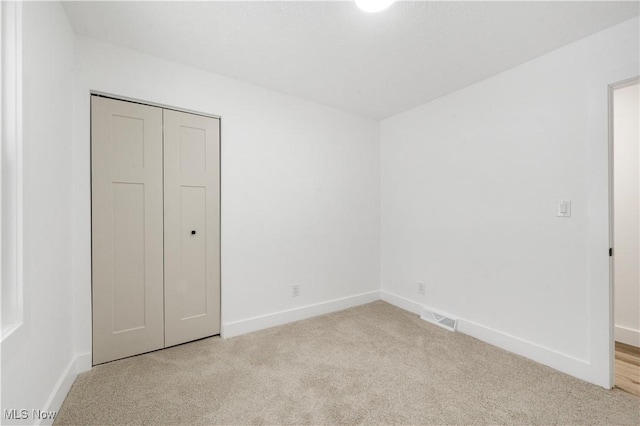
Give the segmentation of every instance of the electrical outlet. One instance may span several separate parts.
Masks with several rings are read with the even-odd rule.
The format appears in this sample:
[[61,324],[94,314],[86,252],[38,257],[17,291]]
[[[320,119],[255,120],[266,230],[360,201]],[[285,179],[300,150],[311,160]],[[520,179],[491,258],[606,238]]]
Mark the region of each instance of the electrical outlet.
[[298,297],[300,294],[300,286],[297,284],[296,284],[292,286],[292,297]]
[[418,282],[418,294],[423,295],[425,294],[425,283],[421,282]]

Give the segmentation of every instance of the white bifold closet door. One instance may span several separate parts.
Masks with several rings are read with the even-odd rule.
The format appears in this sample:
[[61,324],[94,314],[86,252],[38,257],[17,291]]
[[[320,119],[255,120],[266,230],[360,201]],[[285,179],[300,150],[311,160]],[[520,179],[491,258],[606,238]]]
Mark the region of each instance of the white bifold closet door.
[[157,349],[164,348],[163,231],[163,182],[162,109],[149,106],[92,96],[91,132],[92,136],[92,283],[93,315],[93,363],[97,364]]
[[219,119],[101,97],[92,96],[92,239],[93,365],[166,347],[217,334],[220,330]]
[[165,291],[165,345],[169,346],[220,333],[220,290],[219,175],[219,119],[169,110],[164,110],[164,155]]

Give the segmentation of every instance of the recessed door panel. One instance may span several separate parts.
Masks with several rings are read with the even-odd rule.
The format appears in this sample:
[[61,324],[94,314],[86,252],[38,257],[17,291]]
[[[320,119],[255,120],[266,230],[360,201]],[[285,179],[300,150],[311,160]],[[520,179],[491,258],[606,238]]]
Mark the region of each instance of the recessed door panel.
[[206,156],[207,146],[206,141],[207,133],[205,129],[194,128],[186,126],[179,127],[180,173],[182,178],[187,180],[192,179],[197,179],[201,181],[206,179]]
[[163,278],[162,109],[133,103],[92,96],[91,142],[92,146],[92,258],[93,363],[97,364],[157,349],[164,347]]
[[169,346],[220,333],[220,275],[219,252],[220,248],[219,211],[219,123],[218,119],[164,109],[164,146],[165,186],[164,190],[165,222],[165,344]]
[[181,226],[180,232],[181,244],[181,278],[178,284],[178,288],[182,302],[178,305],[180,321],[207,314],[207,267],[206,256],[206,187],[180,186],[181,198],[180,208]]
[[113,165],[119,170],[144,169],[144,120],[139,118],[119,116],[114,114],[111,118],[112,122],[111,126],[113,134],[112,140],[113,144]]
[[144,184],[136,183],[125,183],[115,182],[113,186],[113,300],[114,321],[113,332],[118,333],[145,327],[145,275],[144,188]]

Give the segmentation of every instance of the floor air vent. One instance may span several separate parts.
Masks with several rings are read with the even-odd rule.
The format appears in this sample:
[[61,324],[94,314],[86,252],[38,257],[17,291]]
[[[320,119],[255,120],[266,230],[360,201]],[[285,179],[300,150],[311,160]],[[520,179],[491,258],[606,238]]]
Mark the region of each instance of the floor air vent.
[[421,315],[421,319],[446,329],[450,331],[456,331],[457,327],[457,320],[438,313],[425,308],[422,311]]

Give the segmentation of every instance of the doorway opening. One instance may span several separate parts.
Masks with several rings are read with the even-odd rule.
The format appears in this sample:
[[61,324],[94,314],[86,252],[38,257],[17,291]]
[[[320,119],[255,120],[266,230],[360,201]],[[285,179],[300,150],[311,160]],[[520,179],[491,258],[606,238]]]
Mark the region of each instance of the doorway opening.
[[635,78],[609,86],[610,144],[610,246],[611,271],[613,295],[613,332],[614,340],[612,347],[614,352],[612,367],[615,387],[640,397],[640,193],[640,78]]

